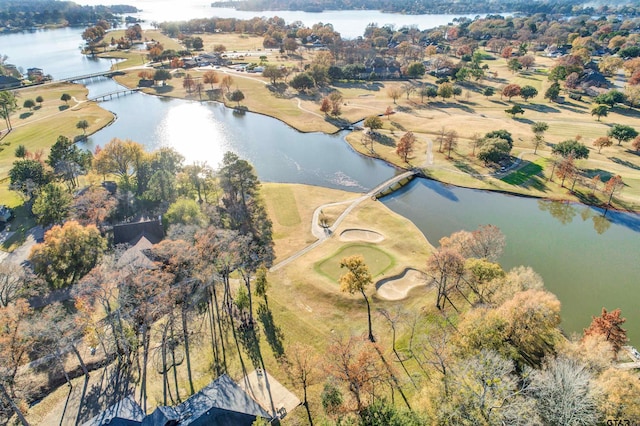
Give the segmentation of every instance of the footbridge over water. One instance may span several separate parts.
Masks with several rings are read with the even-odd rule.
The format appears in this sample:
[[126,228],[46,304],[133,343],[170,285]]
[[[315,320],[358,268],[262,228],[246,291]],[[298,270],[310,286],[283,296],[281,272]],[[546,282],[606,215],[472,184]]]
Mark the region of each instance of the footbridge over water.
[[110,71],[106,71],[89,74],[64,78],[55,81],[60,82],[73,82],[101,77],[105,77],[110,78],[116,75],[123,74],[119,71],[108,70]]
[[90,101],[94,101],[98,102],[113,99],[113,97],[118,97],[138,92],[141,89],[137,88],[131,89],[126,89],[114,91],[108,93],[95,96],[87,99]]
[[424,174],[419,170],[416,169],[407,171],[388,180],[382,183],[369,192],[369,193],[373,199],[378,199],[385,196],[390,194],[406,185],[417,176],[421,176]]

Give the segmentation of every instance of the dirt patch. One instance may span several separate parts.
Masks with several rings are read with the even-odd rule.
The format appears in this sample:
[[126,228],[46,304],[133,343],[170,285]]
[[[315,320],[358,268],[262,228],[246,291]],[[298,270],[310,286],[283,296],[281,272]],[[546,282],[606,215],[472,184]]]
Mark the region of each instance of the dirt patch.
[[376,287],[378,296],[387,300],[400,300],[406,298],[410,290],[414,288],[425,284],[425,274],[417,270],[411,268],[407,268],[400,274],[387,278],[381,280],[376,283]]
[[376,243],[380,242],[384,240],[384,236],[376,231],[361,229],[346,229],[340,233],[340,241],[363,241],[367,242]]

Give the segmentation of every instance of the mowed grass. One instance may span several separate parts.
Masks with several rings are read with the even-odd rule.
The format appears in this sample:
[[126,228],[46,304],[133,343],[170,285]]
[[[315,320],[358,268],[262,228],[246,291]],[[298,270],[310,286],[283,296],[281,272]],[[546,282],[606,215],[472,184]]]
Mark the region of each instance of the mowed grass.
[[275,218],[279,225],[290,227],[300,224],[301,220],[296,203],[295,197],[292,188],[288,186],[282,186],[272,189],[269,193],[270,202],[282,206],[288,206],[288,208],[275,210]]
[[346,257],[357,255],[362,255],[371,274],[374,278],[383,273],[395,265],[395,259],[388,253],[370,244],[350,244],[341,248],[330,257],[316,264],[313,269],[326,276],[333,281],[337,282],[342,275],[347,271],[340,267],[341,260]]
[[523,185],[527,183],[533,176],[541,176],[546,160],[541,158],[534,162],[530,162],[517,170],[507,175],[500,180],[511,185]]

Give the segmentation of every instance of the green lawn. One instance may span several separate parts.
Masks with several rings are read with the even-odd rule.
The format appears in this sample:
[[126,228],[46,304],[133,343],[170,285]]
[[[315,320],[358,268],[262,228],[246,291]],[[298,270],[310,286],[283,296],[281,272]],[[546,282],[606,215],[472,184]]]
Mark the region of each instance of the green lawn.
[[522,167],[515,171],[507,175],[501,179],[504,182],[513,185],[521,186],[528,182],[533,176],[537,176],[541,175],[545,165],[546,161],[544,158],[540,158],[534,162],[529,162]]
[[276,221],[283,226],[294,226],[300,224],[301,220],[296,204],[296,200],[290,186],[280,186],[279,187],[269,189],[269,195],[270,203],[280,206],[286,206],[289,208],[276,209],[275,212]]
[[375,277],[383,273],[394,266],[395,262],[394,258],[386,252],[372,245],[364,244],[350,244],[341,248],[331,256],[315,264],[315,270],[333,281],[337,282],[341,276],[345,273],[344,269],[340,268],[340,261],[345,257],[359,254],[363,256],[372,276]]

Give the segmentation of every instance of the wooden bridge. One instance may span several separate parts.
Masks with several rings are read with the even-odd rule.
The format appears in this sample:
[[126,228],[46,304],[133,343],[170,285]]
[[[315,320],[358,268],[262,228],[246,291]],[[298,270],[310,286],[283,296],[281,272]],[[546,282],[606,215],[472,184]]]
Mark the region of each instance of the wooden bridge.
[[417,176],[421,175],[421,172],[417,170],[409,170],[386,181],[379,185],[368,193],[373,197],[371,198],[378,199],[385,196],[390,194],[399,189],[407,184]]
[[125,89],[111,92],[88,98],[89,101],[99,102],[109,100],[114,98],[112,97],[119,97],[138,92],[141,89],[137,88],[131,89]]

